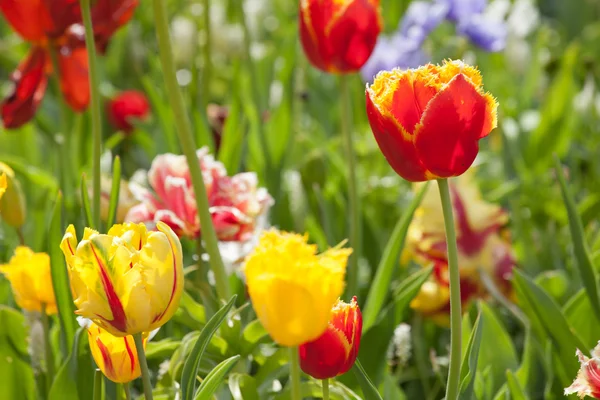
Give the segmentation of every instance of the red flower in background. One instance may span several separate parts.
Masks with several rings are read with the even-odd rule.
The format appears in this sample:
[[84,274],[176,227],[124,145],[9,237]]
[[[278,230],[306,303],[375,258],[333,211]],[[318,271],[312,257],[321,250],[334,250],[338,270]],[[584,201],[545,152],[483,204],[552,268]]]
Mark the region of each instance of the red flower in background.
[[358,355],[362,331],[362,315],[358,305],[356,295],[349,304],[340,300],[334,305],[329,323],[325,332],[317,339],[299,346],[299,353],[301,369],[306,373],[317,379],[329,379],[345,373],[353,366]]
[[132,120],[144,119],[149,114],[150,108],[149,104],[144,94],[138,91],[130,90],[121,93],[113,99],[108,102],[107,107],[107,111],[110,122],[114,127],[127,133],[133,132],[134,126],[130,124]]
[[[60,88],[67,103],[76,111],[84,110],[89,102],[88,65],[83,26],[81,24],[81,13],[78,0],[0,0],[0,10],[13,29],[25,40],[33,44],[29,54],[11,75],[11,79],[15,85],[12,94],[1,103],[0,107],[3,123],[6,128],[17,128],[30,120],[34,115],[45,93],[48,75],[53,70],[51,52],[56,53],[59,72]],[[92,10],[92,15],[95,37],[99,51],[104,51],[112,34],[122,25],[130,19],[139,0],[97,0]]]
[[379,8],[379,0],[301,0],[299,16],[300,37],[306,55],[313,66],[324,71],[332,73],[349,73],[358,71],[369,58],[375,46],[378,36],[382,29],[383,23]]

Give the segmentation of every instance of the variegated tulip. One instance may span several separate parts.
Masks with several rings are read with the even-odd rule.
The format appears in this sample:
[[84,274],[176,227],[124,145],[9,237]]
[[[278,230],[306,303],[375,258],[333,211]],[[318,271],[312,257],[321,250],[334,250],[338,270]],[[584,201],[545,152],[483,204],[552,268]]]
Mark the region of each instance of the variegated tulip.
[[115,225],[104,235],[86,227],[82,240],[78,243],[74,226],[70,225],[63,238],[61,246],[69,268],[72,289],[77,309],[75,313],[89,319],[115,336],[123,336],[152,331],[161,326],[171,318],[178,306],[183,287],[183,265],[181,245],[178,238],[168,225],[158,222],[157,227],[158,231],[148,231],[144,224],[127,223]]

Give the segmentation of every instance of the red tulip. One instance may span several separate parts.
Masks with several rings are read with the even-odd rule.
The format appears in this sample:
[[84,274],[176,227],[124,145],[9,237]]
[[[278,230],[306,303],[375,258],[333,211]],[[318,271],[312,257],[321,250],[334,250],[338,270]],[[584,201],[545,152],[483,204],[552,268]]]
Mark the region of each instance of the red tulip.
[[306,373],[317,379],[328,379],[346,373],[353,365],[358,355],[362,331],[362,316],[355,296],[349,305],[340,300],[334,305],[329,323],[326,331],[317,339],[299,346],[299,352],[301,369]]
[[312,64],[317,68],[330,73],[349,73],[358,71],[369,58],[375,46],[378,36],[382,29],[383,23],[379,7],[379,0],[300,0],[299,16],[300,38],[307,57]]
[[582,399],[587,396],[597,399],[600,399],[600,341],[597,346],[591,352],[591,358],[589,358],[582,353],[578,348],[576,352],[581,366],[576,378],[572,384],[572,385],[565,389],[564,392],[565,396],[572,394],[576,394]]
[[367,113],[372,130],[380,148],[392,168],[404,179],[415,182],[461,175],[471,166],[479,150],[478,141],[489,134],[497,125],[497,103],[492,95],[482,90],[482,78],[478,70],[460,61],[449,61],[440,66],[429,64],[418,69],[383,71],[378,74],[374,82],[366,91]]
[[143,93],[131,90],[123,92],[107,103],[107,111],[109,119],[114,127],[127,133],[133,132],[134,126],[130,124],[132,120],[139,119],[143,119],[148,116],[150,109],[149,103]]
[[[75,111],[83,111],[89,102],[88,61],[78,0],[0,0],[0,10],[14,30],[25,40],[32,43],[32,47],[28,56],[11,76],[14,86],[13,93],[0,104],[0,112],[5,128],[17,128],[32,119],[44,95],[47,84],[48,75],[53,69],[50,55],[50,51],[57,53],[60,84],[61,91],[68,105]],[[139,0],[97,0],[92,9],[92,16],[96,41],[100,51],[104,50],[110,37],[119,27],[130,19]]]

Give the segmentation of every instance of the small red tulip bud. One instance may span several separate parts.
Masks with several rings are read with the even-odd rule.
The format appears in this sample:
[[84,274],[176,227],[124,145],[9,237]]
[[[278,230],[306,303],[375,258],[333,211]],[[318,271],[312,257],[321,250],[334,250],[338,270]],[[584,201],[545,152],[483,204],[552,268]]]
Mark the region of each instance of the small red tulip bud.
[[355,295],[349,305],[340,300],[334,305],[329,323],[325,332],[317,339],[299,346],[300,365],[302,370],[316,379],[328,379],[346,373],[353,365],[358,355],[362,330],[362,317]]
[[150,109],[149,104],[144,94],[140,92],[131,90],[123,92],[109,102],[107,106],[108,110],[107,111],[111,124],[116,128],[126,133],[129,133],[133,131],[134,127],[131,122],[136,119],[143,119],[148,116]]

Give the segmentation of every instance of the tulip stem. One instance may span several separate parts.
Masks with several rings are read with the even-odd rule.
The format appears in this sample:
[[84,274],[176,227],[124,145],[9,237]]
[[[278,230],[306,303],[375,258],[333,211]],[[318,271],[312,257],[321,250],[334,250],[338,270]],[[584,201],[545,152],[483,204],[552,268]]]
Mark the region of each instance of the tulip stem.
[[322,380],[322,399],[325,400],[329,400],[329,378],[328,380],[327,378]]
[[445,226],[450,290],[450,318],[451,340],[449,360],[449,370],[445,396],[446,400],[456,400],[458,397],[461,363],[461,308],[460,279],[457,246],[453,212],[448,181],[447,179],[437,179],[443,213]]
[[96,369],[94,372],[94,379],[93,396],[93,400],[102,400],[102,393],[103,389],[102,385],[103,381],[103,375],[100,369]]
[[290,364],[290,373],[291,395],[291,400],[302,400],[301,390],[300,383],[301,385],[300,372],[298,346],[288,347],[289,352]]
[[180,144],[188,164],[200,221],[202,237],[206,245],[206,249],[210,259],[209,262],[215,278],[217,292],[220,298],[227,300],[231,297],[229,283],[223,262],[219,251],[217,238],[210,213],[207,193],[196,152],[196,147],[192,133],[190,121],[186,113],[182,94],[178,85],[170,40],[166,5],[164,0],[153,0],[154,18],[164,79],[169,102],[174,114],[176,129]]
[[133,335],[134,342],[136,347],[141,373],[143,383],[143,387],[146,400],[152,400],[152,387],[150,379],[149,371],[145,354],[143,343],[142,333],[138,333]]
[[203,93],[201,101],[203,108],[205,114],[209,103],[210,91],[210,82],[212,82],[212,62],[211,58],[212,54],[212,40],[210,18],[211,0],[203,0],[203,10],[204,34],[203,59],[204,65],[202,77],[204,81],[203,88]]
[[349,264],[347,271],[347,277],[346,294],[350,297],[356,294],[358,287],[358,263],[360,252],[360,221],[359,200],[356,174],[355,159],[351,127],[352,107],[350,102],[351,98],[349,91],[347,75],[341,75],[340,80],[342,109],[341,114],[341,125],[348,169],[348,187],[349,209],[350,220],[349,233],[349,245],[353,249],[353,253],[350,257]]
[[125,395],[125,399],[127,400],[131,400],[131,396],[129,382],[125,382],[124,384],[123,382],[123,388]]
[[49,393],[54,377],[54,359],[50,339],[49,320],[48,316],[46,312],[46,304],[42,304],[41,313],[41,320],[43,332],[44,344],[45,359],[46,369],[46,389]]
[[89,78],[91,101],[91,109],[92,129],[93,143],[92,147],[93,183],[92,214],[95,229],[101,229],[100,200],[101,200],[100,163],[102,148],[102,132],[101,109],[99,87],[99,81],[96,52],[92,22],[90,0],[80,0],[82,16],[85,29],[85,38],[88,57],[89,71]]

